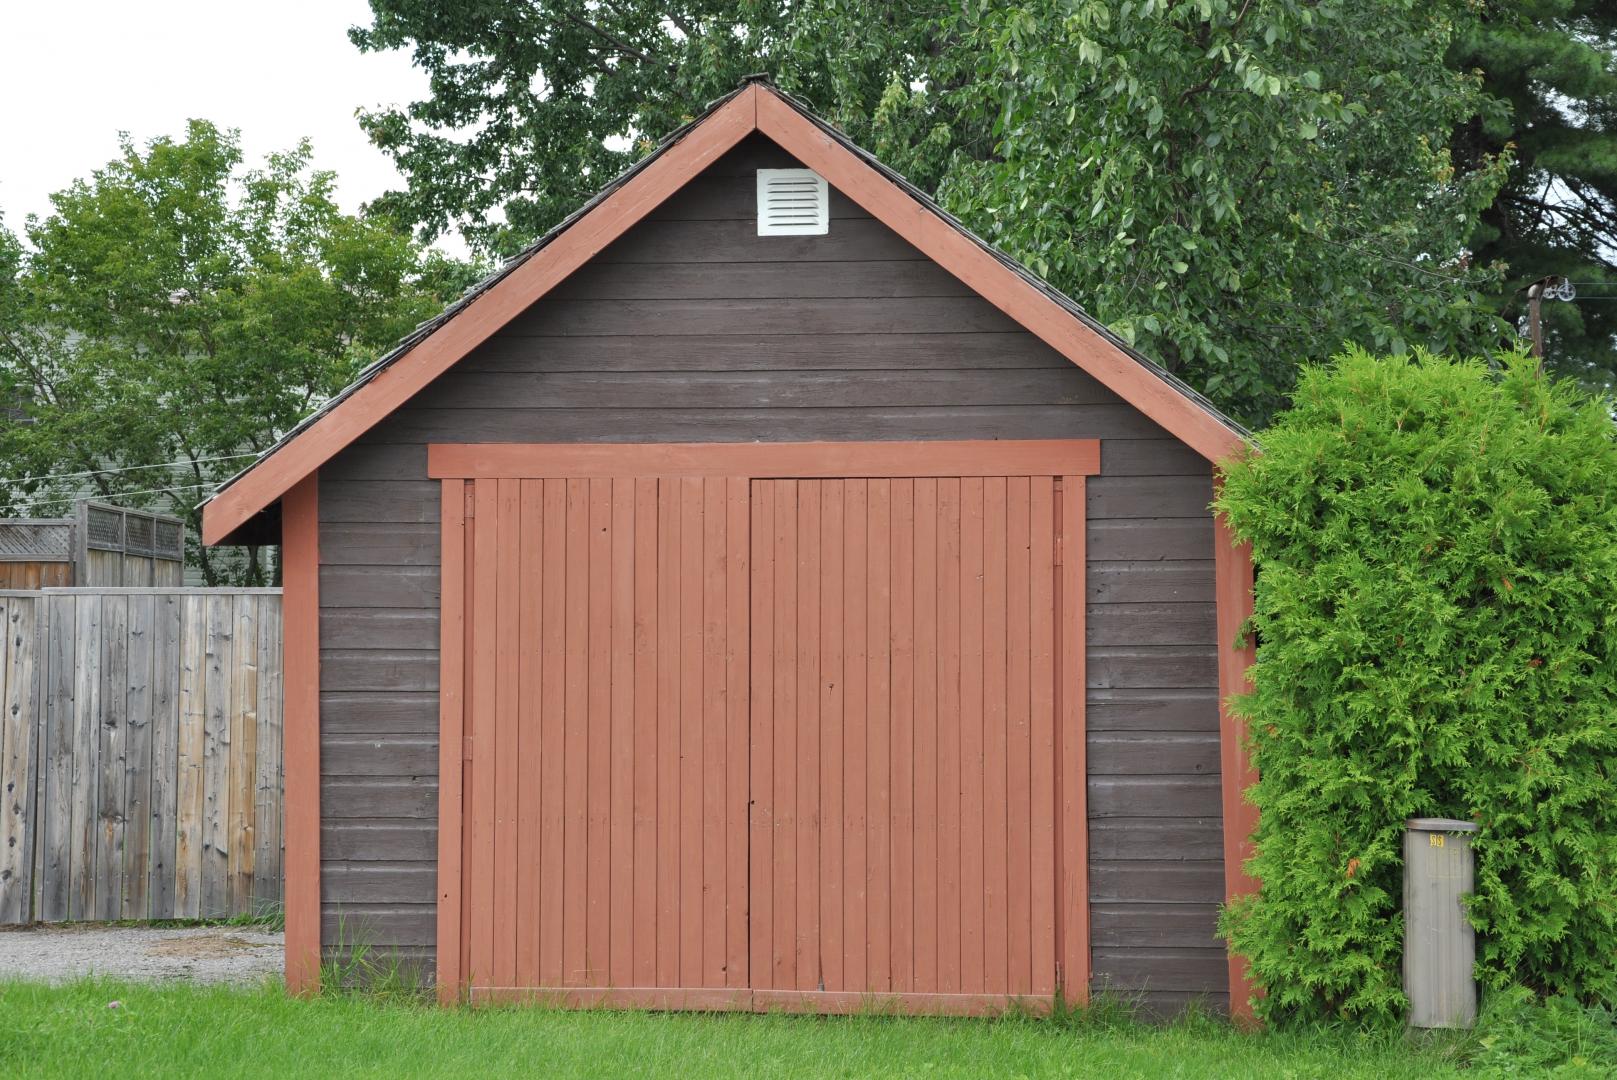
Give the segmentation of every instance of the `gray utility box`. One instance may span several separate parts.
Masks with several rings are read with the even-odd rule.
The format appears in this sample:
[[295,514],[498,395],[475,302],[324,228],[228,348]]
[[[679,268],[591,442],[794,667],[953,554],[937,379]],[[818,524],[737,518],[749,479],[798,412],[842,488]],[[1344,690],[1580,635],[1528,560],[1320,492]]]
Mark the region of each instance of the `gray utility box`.
[[1452,819],[1420,818],[1407,820],[1404,842],[1404,907],[1405,919],[1404,986],[1411,1003],[1410,1026],[1422,1028],[1471,1028],[1477,1016],[1477,989],[1474,979],[1475,933],[1465,914],[1463,899],[1474,891],[1474,864],[1470,837],[1479,829],[1475,823]]

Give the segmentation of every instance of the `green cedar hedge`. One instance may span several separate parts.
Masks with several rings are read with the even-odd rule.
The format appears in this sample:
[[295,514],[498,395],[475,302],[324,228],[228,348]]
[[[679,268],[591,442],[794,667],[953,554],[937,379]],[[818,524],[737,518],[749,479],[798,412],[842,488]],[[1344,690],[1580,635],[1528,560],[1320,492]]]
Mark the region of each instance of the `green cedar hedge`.
[[1477,891],[1470,914],[1478,930],[1478,976],[1486,986],[1519,985],[1585,999],[1617,1000],[1617,451],[1610,406],[1535,375],[1532,359],[1516,356],[1495,370],[1480,362],[1375,357],[1358,350],[1303,375],[1291,411],[1261,437],[1263,453],[1229,466],[1217,506],[1253,548],[1257,569],[1255,689],[1240,701],[1260,779],[1247,794],[1260,813],[1251,868],[1262,891],[1226,911],[1222,927],[1268,994],[1257,1006],[1270,1019],[1395,1020],[1407,1006],[1401,990],[1401,828],[1409,816],[1448,816],[1476,820]]

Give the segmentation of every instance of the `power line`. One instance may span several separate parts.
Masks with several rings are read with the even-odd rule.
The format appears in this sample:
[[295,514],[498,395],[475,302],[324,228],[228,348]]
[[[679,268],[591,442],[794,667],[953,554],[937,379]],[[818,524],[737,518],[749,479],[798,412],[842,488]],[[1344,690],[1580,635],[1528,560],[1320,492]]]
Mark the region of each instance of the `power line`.
[[[71,503],[92,502],[112,503],[134,496],[171,493],[176,494],[181,492],[205,489],[210,493],[217,485],[210,483],[202,483],[140,490],[129,492],[121,492],[109,495],[94,494],[78,496],[65,500]],[[34,498],[29,505],[36,506],[43,502],[49,502],[50,498]]]
[[163,468],[179,467],[239,459],[247,457],[257,457],[255,452],[244,453],[197,459],[187,459],[165,463],[131,466],[119,468],[89,470],[75,473],[57,474],[45,474],[19,478],[0,480],[0,484],[13,485],[45,480],[57,480],[78,479],[106,475],[119,475],[130,472]]
[[106,502],[141,495],[168,493],[174,493],[205,488],[210,489],[217,487],[214,483],[208,482],[156,488],[125,492],[119,492],[109,495],[103,495],[95,494],[74,497],[68,501],[75,502]]

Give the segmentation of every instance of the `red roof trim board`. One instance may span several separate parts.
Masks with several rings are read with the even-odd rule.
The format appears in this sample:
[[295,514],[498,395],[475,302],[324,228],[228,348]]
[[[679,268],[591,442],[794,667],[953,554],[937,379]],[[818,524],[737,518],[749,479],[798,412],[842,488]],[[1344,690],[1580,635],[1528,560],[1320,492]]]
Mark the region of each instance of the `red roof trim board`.
[[224,543],[294,487],[588,261],[749,134],[760,131],[1023,326],[1209,460],[1218,460],[1243,448],[1244,432],[1198,395],[1137,354],[1083,314],[1077,306],[968,232],[965,228],[766,82],[752,80],[675,136],[585,208],[400,347],[215,494],[204,507],[203,542]]

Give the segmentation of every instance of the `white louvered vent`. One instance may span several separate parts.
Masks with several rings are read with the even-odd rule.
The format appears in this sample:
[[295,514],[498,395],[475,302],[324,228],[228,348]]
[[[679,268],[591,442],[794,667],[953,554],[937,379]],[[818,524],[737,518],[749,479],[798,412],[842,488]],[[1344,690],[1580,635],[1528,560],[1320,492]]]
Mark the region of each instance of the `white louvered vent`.
[[829,219],[829,197],[827,182],[816,173],[807,169],[758,169],[757,173],[758,235],[823,235],[828,233]]

